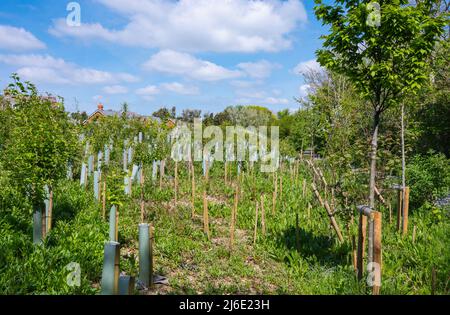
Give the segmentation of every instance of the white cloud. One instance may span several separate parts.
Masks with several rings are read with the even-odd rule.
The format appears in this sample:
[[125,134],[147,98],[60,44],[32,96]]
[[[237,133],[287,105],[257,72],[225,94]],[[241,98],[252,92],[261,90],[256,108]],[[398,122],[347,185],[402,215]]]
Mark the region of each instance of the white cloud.
[[48,55],[25,54],[23,55],[0,55],[0,63],[4,63],[11,66],[16,66],[20,67],[16,71],[20,77],[35,83],[73,84],[103,84],[123,82],[136,82],[139,78],[127,73],[115,73],[88,68],[84,68],[59,58],[55,58]]
[[265,97],[265,93],[261,91],[242,90],[241,90],[237,90],[236,93],[239,96],[247,98],[260,99]]
[[285,98],[268,97],[263,100],[263,103],[273,105],[284,105],[289,103],[289,100]]
[[275,97],[267,94],[263,91],[241,90],[234,91],[238,97],[235,101],[239,104],[248,104],[271,105],[285,105],[291,103],[288,99],[281,97]]
[[169,91],[179,94],[186,95],[195,95],[199,93],[199,89],[197,87],[191,86],[187,86],[181,83],[177,82],[173,82],[169,83],[165,83],[161,84],[161,87],[166,90]]
[[0,25],[0,49],[15,51],[37,50],[46,48],[46,45],[32,34],[24,29],[5,25]]
[[261,51],[276,52],[291,47],[292,42],[289,35],[299,23],[307,21],[306,11],[302,3],[298,0],[279,0],[259,1],[237,0],[220,1],[200,0],[181,0],[177,1],[155,0],[96,0],[101,4],[128,20],[128,24],[121,29],[109,29],[98,23],[84,24],[79,27],[69,27],[64,19],[56,20],[49,30],[51,34],[60,37],[73,37],[88,40],[95,40],[99,39],[123,45],[196,52],[203,51],[226,52],[254,52]]
[[317,72],[319,72],[323,70],[323,69],[318,62],[314,59],[302,62],[300,62],[292,71],[296,74],[304,74],[310,71]]
[[253,78],[260,79],[264,79],[270,77],[272,70],[273,70],[280,67],[280,65],[271,63],[265,60],[261,60],[256,62],[251,62],[241,63],[236,66],[241,69],[251,77]]
[[154,85],[148,85],[148,86],[141,88],[138,89],[134,92],[138,95],[145,97],[149,97],[156,95],[160,93],[160,91],[158,87]]
[[115,85],[111,86],[106,86],[103,88],[103,92],[107,94],[123,94],[128,93],[128,88],[125,87],[120,85]]
[[171,50],[163,50],[153,55],[143,66],[145,69],[170,74],[180,75],[203,81],[215,81],[236,78],[243,75],[240,71],[230,70],[211,62],[199,59],[187,53],[182,53]]
[[238,80],[234,80],[230,82],[230,84],[231,86],[242,89],[251,88],[262,84],[264,82],[260,81],[256,81]]

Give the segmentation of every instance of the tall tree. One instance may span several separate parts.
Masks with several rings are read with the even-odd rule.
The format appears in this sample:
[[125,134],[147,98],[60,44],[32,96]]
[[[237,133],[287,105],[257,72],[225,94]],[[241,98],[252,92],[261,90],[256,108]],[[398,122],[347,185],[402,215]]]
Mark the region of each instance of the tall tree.
[[[371,106],[373,113],[373,124],[370,157],[369,206],[375,209],[375,189],[378,136],[382,114],[389,108],[398,104],[402,98],[419,90],[424,81],[429,79],[426,62],[433,50],[437,39],[443,32],[446,21],[444,16],[435,16],[430,14],[438,0],[429,0],[417,1],[415,5],[406,0],[385,0],[377,2],[366,0],[337,0],[332,4],[326,4],[321,0],[316,0],[315,14],[326,25],[330,25],[330,33],[321,37],[324,41],[323,48],[317,51],[318,62],[326,68],[346,76],[354,83],[356,88],[366,100],[367,106]],[[371,259],[371,238],[373,226],[369,220],[369,262]]]

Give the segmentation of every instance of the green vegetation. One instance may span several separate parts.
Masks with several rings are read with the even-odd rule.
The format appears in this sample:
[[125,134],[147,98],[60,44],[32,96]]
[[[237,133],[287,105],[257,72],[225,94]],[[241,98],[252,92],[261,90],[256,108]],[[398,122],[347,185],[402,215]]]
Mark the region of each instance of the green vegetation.
[[[371,294],[371,288],[356,276],[354,264],[355,240],[358,232],[358,205],[371,204],[382,213],[382,277],[381,294],[450,294],[450,215],[449,68],[449,45],[442,28],[448,15],[436,7],[437,1],[421,1],[415,6],[406,6],[407,1],[383,1],[384,13],[380,27],[366,25],[367,1],[335,1],[336,5],[325,5],[318,0],[316,10],[319,19],[333,26],[317,56],[324,69],[303,74],[311,92],[307,98],[299,99],[300,110],[293,112],[284,109],[275,114],[261,106],[231,106],[219,113],[204,113],[202,126],[279,126],[281,165],[275,174],[260,173],[260,162],[239,164],[215,161],[209,171],[209,182],[203,179],[202,162],[195,162],[195,210],[192,218],[192,185],[189,162],[171,160],[168,119],[173,119],[190,124],[202,115],[200,110],[184,110],[178,118],[175,109],[162,108],[146,119],[126,116],[128,105],[124,102],[122,115],[102,117],[85,125],[86,113],[65,113],[63,100],[41,93],[29,82],[22,83],[16,74],[0,99],[0,294],[98,294],[100,290],[104,244],[108,239],[108,213],[113,204],[119,207],[120,270],[136,277],[139,269],[138,224],[146,221],[155,227],[154,260],[155,273],[167,277],[169,283],[138,294]],[[402,182],[401,104],[404,105],[406,185],[410,187],[409,228],[405,236],[397,230],[397,192],[391,187]],[[52,228],[46,232],[42,244],[33,244],[33,212],[44,213],[45,185],[53,194]],[[323,199],[330,204],[345,241],[339,242],[323,207],[312,191],[312,183],[316,184]],[[92,170],[101,171],[100,199],[94,199],[93,174],[88,175],[86,185],[80,185],[83,166],[89,165],[89,156],[93,156]],[[70,262],[79,263],[81,270],[80,286],[70,286],[67,282]],[[124,179],[132,175],[133,165],[142,167],[143,183],[135,180],[128,196]],[[230,229],[236,189],[239,193],[233,246],[230,248]],[[203,195],[205,190],[208,205],[210,240],[203,231]],[[164,178],[160,179],[159,165],[154,169],[154,162],[165,160]],[[259,209],[257,235],[254,240],[256,204]],[[326,183],[314,172],[309,162],[321,170]],[[131,146],[133,153],[129,161],[126,153]],[[265,212],[264,228],[262,222],[262,201]],[[377,186],[382,198],[373,193]],[[175,204],[175,184],[179,190]],[[103,207],[103,183],[106,188]]]

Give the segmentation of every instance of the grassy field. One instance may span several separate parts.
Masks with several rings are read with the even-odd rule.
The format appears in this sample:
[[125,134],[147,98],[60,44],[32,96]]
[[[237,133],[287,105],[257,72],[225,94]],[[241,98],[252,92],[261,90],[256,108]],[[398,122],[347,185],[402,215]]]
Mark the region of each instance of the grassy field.
[[[151,182],[151,172],[147,169],[145,189],[145,220],[155,226],[154,259],[155,274],[168,278],[168,285],[158,284],[152,290],[136,291],[135,294],[370,294],[371,290],[364,279],[358,282],[353,265],[352,235],[357,235],[357,209],[351,205],[352,219],[337,205],[336,216],[344,237],[342,245],[338,242],[324,209],[319,205],[310,189],[311,173],[306,163],[299,162],[298,174],[293,173],[287,166],[276,177],[282,177],[283,187],[277,186],[277,205],[272,209],[273,175],[249,170],[242,172],[233,246],[230,250],[230,224],[235,192],[238,182],[235,169],[231,170],[228,181],[224,183],[223,163],[216,162],[211,170],[209,183],[205,184],[201,172],[201,165],[196,165],[196,184],[195,217],[191,217],[191,185],[186,164],[179,164],[179,190],[178,203],[174,203],[173,165],[168,165],[161,190],[158,181]],[[77,181],[62,181],[55,189],[55,225],[42,246],[33,247],[31,240],[31,222],[21,220],[14,207],[1,221],[0,244],[3,253],[0,277],[0,293],[5,294],[99,294],[103,255],[103,245],[108,237],[108,223],[101,216],[101,205],[93,198],[91,182],[85,191]],[[383,239],[382,294],[431,294],[448,294],[449,265],[450,257],[448,212],[437,219],[435,212],[411,210],[409,234],[403,237],[396,231],[395,210],[389,218],[389,210],[380,205],[383,216]],[[126,274],[138,276],[138,226],[140,222],[139,185],[135,185],[131,196],[119,210],[120,270]],[[81,264],[81,287],[69,287],[66,283],[67,271],[64,266],[73,261]],[[203,189],[207,190],[210,230],[209,241],[203,230]],[[262,231],[260,206],[256,240],[254,243],[256,199],[261,205],[261,197],[264,203],[266,234]],[[11,232],[12,227],[8,222],[15,222],[22,230]],[[436,274],[435,289],[432,280],[433,269]],[[303,193],[303,182],[308,183]],[[416,230],[413,241],[412,229]]]

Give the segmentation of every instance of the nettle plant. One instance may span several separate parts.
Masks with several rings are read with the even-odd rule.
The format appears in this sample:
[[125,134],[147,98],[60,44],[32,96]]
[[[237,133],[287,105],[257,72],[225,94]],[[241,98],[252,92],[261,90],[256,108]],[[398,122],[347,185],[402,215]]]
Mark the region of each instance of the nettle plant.
[[56,181],[66,176],[68,162],[74,158],[77,153],[77,139],[75,127],[70,121],[67,114],[64,110],[62,99],[49,95],[43,96],[39,94],[35,86],[28,82],[22,83],[17,75],[13,74],[12,78],[14,82],[10,84],[5,91],[9,101],[11,117],[10,122],[10,135],[5,142],[2,152],[5,168],[10,171],[11,175],[30,200],[35,208],[42,210],[42,205],[44,197],[45,185],[52,187]]

